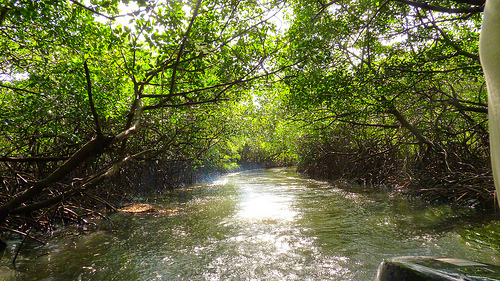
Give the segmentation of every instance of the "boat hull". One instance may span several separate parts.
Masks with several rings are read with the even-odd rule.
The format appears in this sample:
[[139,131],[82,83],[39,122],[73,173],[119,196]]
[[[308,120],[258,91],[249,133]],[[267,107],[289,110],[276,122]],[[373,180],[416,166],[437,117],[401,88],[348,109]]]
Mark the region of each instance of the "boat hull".
[[445,281],[454,280],[473,281],[500,280],[500,266],[459,259],[449,258],[423,257],[399,257],[384,261],[380,265],[377,274],[376,281]]

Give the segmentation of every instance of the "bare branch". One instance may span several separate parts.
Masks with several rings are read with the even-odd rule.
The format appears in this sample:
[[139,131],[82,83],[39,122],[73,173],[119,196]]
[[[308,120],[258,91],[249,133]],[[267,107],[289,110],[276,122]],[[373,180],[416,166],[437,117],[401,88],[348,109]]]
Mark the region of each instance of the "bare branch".
[[89,70],[87,63],[87,61],[84,61],[84,66],[86,78],[87,86],[87,91],[89,99],[89,102],[92,114],[94,119],[94,123],[96,128],[96,132],[98,137],[102,137],[102,133],[100,125],[99,119],[93,100],[91,85],[91,82]]
[[48,186],[61,180],[78,167],[78,165],[86,160],[90,157],[99,153],[106,147],[110,145],[112,138],[107,139],[95,138],[86,143],[85,145],[76,152],[65,162],[48,176],[43,179],[33,183],[31,187],[22,193],[14,197],[4,204],[0,206],[0,223],[4,221],[11,212],[22,204],[39,194]]
[[5,85],[1,84],[0,83],[0,87],[9,89],[15,91],[19,91],[32,94],[39,94],[39,93],[32,91],[28,90],[15,87]]
[[452,8],[448,8],[446,7],[429,5],[428,3],[425,3],[407,0],[391,0],[398,2],[422,9],[427,10],[446,13],[451,13],[455,14],[462,13],[478,13],[483,12],[484,8],[483,6],[475,7],[468,7]]
[[401,125],[395,125],[383,124],[379,124],[365,123],[352,121],[348,120],[343,120],[341,119],[337,121],[341,122],[359,126],[370,127],[378,127],[383,128],[396,129],[401,127]]
[[178,104],[160,104],[149,106],[144,106],[144,110],[150,110],[162,108],[175,108],[187,106],[199,105],[204,104],[211,103],[215,103],[221,101],[227,101],[230,99],[222,99],[216,98],[214,99],[206,100],[195,102],[190,102]]
[[17,230],[10,228],[0,226],[0,230],[5,231],[7,231],[22,235],[23,236],[31,239],[32,240],[37,242],[43,245],[46,245],[46,242],[43,241],[32,236],[27,233]]
[[[78,187],[67,191],[61,194],[52,197],[45,200],[28,205],[17,208],[11,211],[12,214],[24,213],[48,207],[60,202],[66,200],[75,195],[86,191],[96,186],[100,183],[114,175],[119,170],[123,163],[136,158],[141,155],[148,151],[144,151],[128,157],[127,157],[116,162],[106,169],[95,175],[89,178],[86,182],[82,184]],[[112,206],[108,203],[107,205]]]
[[93,9],[82,4],[75,0],[70,0],[72,3],[83,8],[84,9],[100,16],[104,17],[109,20],[113,20],[117,17],[111,17],[101,13]]
[[135,11],[137,12],[130,12],[130,13],[113,16],[109,16],[99,12],[93,9],[82,4],[75,0],[70,0],[72,3],[90,12],[103,17],[107,19],[112,21],[120,17],[131,16],[133,16],[135,13],[144,11],[146,9]]
[[39,162],[37,163],[50,162],[54,162],[59,161],[66,160],[69,158],[67,157],[27,157],[23,158],[15,157],[0,157],[0,162],[16,162],[21,163],[25,162],[30,163],[34,163]]
[[384,95],[380,99],[385,105],[387,108],[388,112],[394,115],[398,122],[400,122],[402,126],[412,133],[417,139],[420,143],[426,144],[431,149],[435,148],[435,145],[428,139],[414,126],[407,120],[397,108],[393,105],[391,100],[387,100]]

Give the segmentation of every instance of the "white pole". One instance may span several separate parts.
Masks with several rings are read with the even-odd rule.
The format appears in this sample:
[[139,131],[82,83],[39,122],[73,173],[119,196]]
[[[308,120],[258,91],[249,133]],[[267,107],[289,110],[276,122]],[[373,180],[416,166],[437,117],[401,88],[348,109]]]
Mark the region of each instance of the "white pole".
[[480,57],[486,80],[488,95],[488,110],[491,160],[495,185],[496,189],[496,194],[500,196],[500,0],[487,0],[485,6],[481,33],[480,38]]

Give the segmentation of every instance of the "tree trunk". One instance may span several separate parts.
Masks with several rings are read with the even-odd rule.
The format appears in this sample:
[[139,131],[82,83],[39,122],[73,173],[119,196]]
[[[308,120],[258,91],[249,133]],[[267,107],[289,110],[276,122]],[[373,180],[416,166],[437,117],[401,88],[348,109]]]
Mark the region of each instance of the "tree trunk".
[[7,202],[0,206],[0,224],[4,222],[8,215],[22,204],[32,199],[52,184],[61,180],[73,171],[82,163],[91,157],[101,153],[106,148],[110,145],[113,139],[112,137],[104,137],[100,138],[95,138],[86,143],[86,144],[71,156],[67,161],[45,178],[36,182],[29,188],[27,190],[16,196]]

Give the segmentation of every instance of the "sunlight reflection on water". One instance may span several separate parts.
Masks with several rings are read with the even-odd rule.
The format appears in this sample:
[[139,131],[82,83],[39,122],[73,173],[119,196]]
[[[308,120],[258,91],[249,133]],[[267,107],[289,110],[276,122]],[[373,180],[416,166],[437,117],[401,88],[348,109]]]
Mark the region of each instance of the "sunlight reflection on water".
[[211,183],[206,185],[213,186],[218,186],[218,185],[222,186],[227,184],[229,180],[229,176],[225,176],[227,177],[222,177],[217,180],[216,180]]
[[450,256],[488,262],[492,259],[491,248],[478,239],[485,234],[476,230],[467,234],[472,237],[465,244],[460,233],[452,231],[442,233],[433,229],[449,221],[441,209],[427,205],[421,208],[409,201],[387,195],[350,192],[324,182],[303,179],[291,169],[272,169],[229,174],[212,183],[178,190],[162,204],[158,198],[158,205],[170,209],[180,209],[174,217],[161,214],[113,214],[113,223],[100,224],[101,230],[90,234],[65,236],[52,239],[49,246],[24,252],[18,264],[24,275],[17,280],[231,280],[373,280],[377,267],[382,259],[401,255],[427,255]]
[[240,209],[237,214],[237,217],[245,219],[262,220],[291,221],[299,214],[292,208],[293,197],[270,193],[254,192],[249,189],[245,189],[245,193],[242,198],[239,204]]

